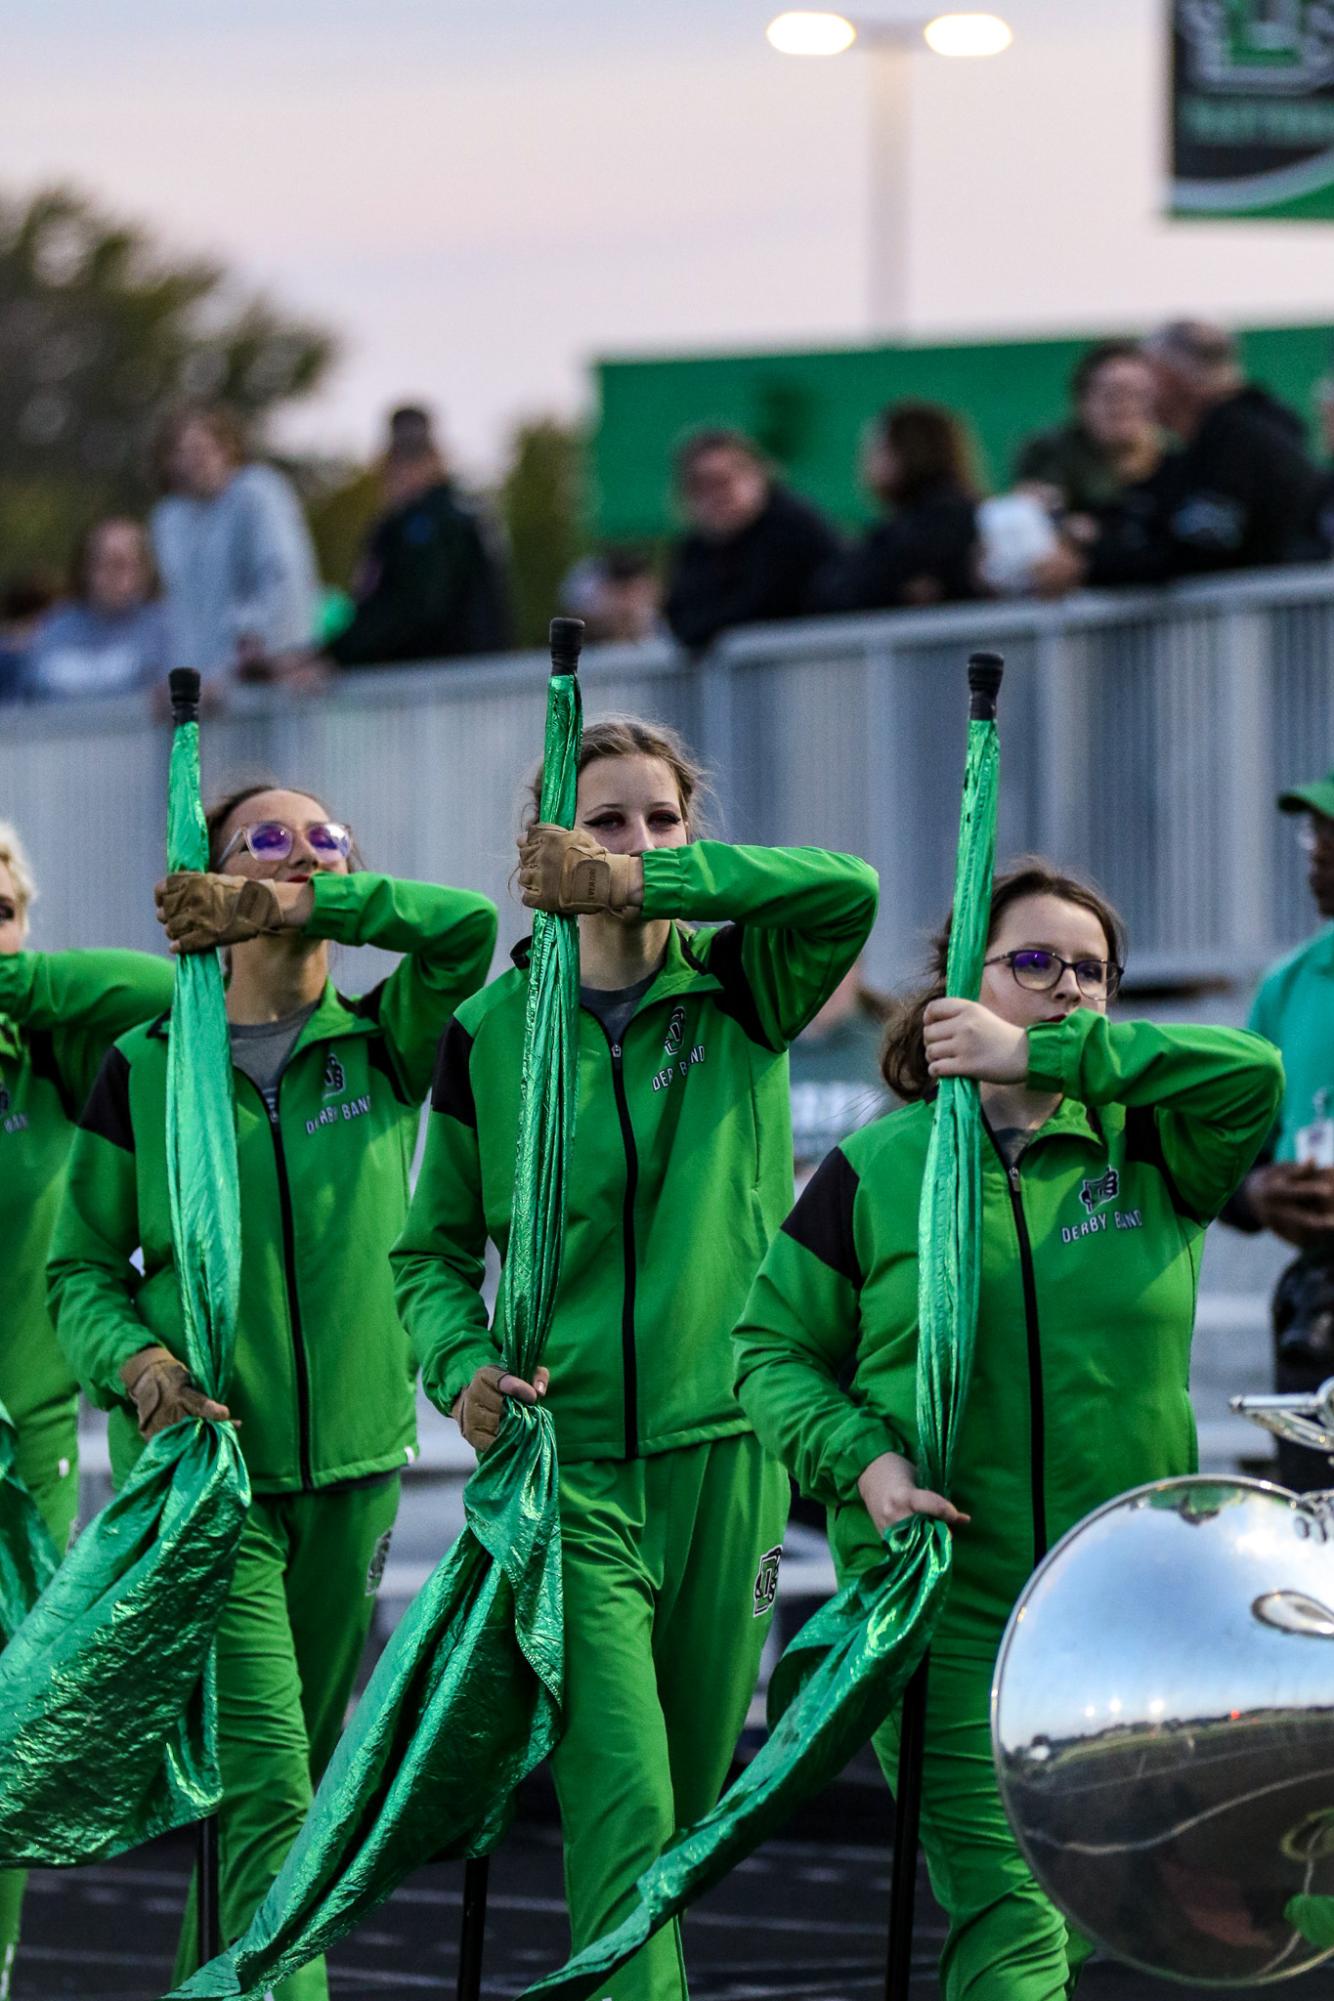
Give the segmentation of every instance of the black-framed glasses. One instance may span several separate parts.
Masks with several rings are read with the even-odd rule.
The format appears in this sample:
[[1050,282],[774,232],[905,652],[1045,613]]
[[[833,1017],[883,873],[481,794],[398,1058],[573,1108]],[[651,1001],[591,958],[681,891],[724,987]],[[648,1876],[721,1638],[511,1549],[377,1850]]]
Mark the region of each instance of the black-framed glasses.
[[219,868],[239,847],[244,846],[253,858],[262,862],[281,863],[291,856],[299,831],[316,855],[324,860],[338,856],[346,859],[351,850],[353,838],[350,828],[337,822],[316,822],[298,831],[279,821],[262,821],[238,830],[219,856],[215,866]]
[[1114,961],[1092,958],[1069,961],[1047,948],[1026,948],[998,955],[985,961],[985,965],[1008,964],[1017,983],[1029,991],[1048,992],[1056,987],[1066,970],[1073,971],[1081,994],[1087,999],[1108,1000],[1117,995],[1124,968]]

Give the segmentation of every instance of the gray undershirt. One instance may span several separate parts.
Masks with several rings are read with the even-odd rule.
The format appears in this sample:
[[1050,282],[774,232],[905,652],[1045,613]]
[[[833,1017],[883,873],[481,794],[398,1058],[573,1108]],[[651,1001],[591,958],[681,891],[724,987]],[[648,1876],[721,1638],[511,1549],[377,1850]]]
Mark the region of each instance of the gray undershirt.
[[1023,1155],[1034,1136],[1032,1129],[1016,1126],[993,1128],[993,1139],[1008,1169],[1017,1170]]
[[319,1004],[317,1000],[278,1020],[256,1024],[230,1024],[230,1039],[234,1066],[252,1081],[261,1094],[271,1118],[276,1116],[279,1082],[301,1031]]
[[656,979],[658,968],[641,980],[627,987],[611,990],[580,987],[580,1003],[599,1020],[610,1042],[614,1045],[621,1043],[625,1030],[639,1003]]

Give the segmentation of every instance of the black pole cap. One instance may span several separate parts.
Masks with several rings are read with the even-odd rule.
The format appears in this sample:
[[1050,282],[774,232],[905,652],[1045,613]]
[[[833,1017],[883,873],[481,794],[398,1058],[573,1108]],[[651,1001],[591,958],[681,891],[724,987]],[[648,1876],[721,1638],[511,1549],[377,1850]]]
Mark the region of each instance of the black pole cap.
[[979,651],[970,655],[967,670],[970,699],[969,720],[995,721],[997,712],[997,701],[1004,669],[1003,657],[995,652]]
[[177,668],[169,672],[169,688],[173,725],[179,725],[198,721],[201,695],[201,677],[197,669]]
[[552,674],[573,674],[577,672],[585,631],[585,623],[582,619],[562,616],[554,618],[550,621],[549,636]]

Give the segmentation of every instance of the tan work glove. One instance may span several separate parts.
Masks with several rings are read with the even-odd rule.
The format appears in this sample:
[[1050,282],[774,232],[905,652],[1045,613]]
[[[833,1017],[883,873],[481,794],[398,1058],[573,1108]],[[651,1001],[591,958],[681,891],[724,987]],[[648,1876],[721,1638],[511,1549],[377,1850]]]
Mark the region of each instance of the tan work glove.
[[564,915],[609,911],[619,916],[642,903],[642,857],[609,853],[586,831],[537,822],[519,844],[519,884],[524,905]]
[[548,1369],[537,1368],[532,1385],[495,1364],[478,1368],[471,1381],[458,1395],[451,1411],[465,1439],[480,1456],[495,1442],[507,1396],[531,1406],[546,1394],[549,1378]]
[[140,1434],[146,1441],[169,1426],[191,1416],[222,1422],[230,1418],[229,1408],[209,1398],[195,1386],[189,1372],[166,1348],[159,1345],[140,1350],[120,1366],[119,1376],[136,1409]]
[[190,953],[245,941],[262,934],[277,933],[286,928],[284,909],[273,881],[191,871],[173,873],[155,887],[156,913],[176,951]]

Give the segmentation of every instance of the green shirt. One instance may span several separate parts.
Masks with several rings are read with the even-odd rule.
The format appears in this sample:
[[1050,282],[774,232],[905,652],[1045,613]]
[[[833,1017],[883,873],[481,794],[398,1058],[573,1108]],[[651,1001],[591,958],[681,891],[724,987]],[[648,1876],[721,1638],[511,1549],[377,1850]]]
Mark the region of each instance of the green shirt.
[[[374,944],[405,955],[389,978],[358,1000],[343,999],[330,984],[302,1029],[282,1076],[272,1117],[251,1080],[234,1070],[241,1207],[241,1286],[236,1353],[225,1400],[241,1422],[240,1441],[256,1492],[320,1489],[399,1468],[415,1455],[414,1368],[394,1304],[387,1254],[406,1214],[409,1169],[438,1038],[458,1003],[484,979],[495,943],[496,913],[489,901],[472,893],[359,873],[316,875],[309,933],[351,944]],[[167,1022],[163,1017],[119,1040],[103,1065],[72,1149],[68,1188],[53,1240],[47,1279],[60,1342],[91,1399],[109,1409],[113,1467],[120,1478],[141,1447],[117,1371],[130,1355],[154,1340],[183,1354],[182,1310],[174,1259],[165,1153]],[[136,1246],[142,1247],[142,1277],[129,1263]]]
[[[957,1533],[947,1627],[990,1647],[1031,1569],[1058,1537],[1102,1501],[1138,1483],[1194,1470],[1197,1445],[1187,1386],[1203,1230],[1248,1168],[1273,1118],[1283,1083],[1278,1052],[1245,1031],[1116,1023],[1082,1008],[1064,1022],[1029,1029],[1029,1083],[1064,1096],[1011,1170],[988,1135],[982,1150],[982,1269],[974,1371],[960,1435],[953,1500],[973,1521]],[[740,1319],[734,1343],[739,1396],[759,1436],[809,1492],[830,1506],[832,1547],[843,1574],[866,1567],[883,1549],[856,1488],[860,1472],[885,1450],[916,1458],[918,1209],[934,1107],[917,1102],[857,1132],[825,1160],[770,1248]]]
[[1295,1160],[1297,1132],[1323,1117],[1334,1119],[1334,926],[1330,926],[1271,968],[1262,980],[1251,1009],[1248,1026],[1277,1045],[1282,1054],[1286,1081],[1277,1125],[1272,1137],[1272,1157],[1287,1161]]
[[[563,1461],[633,1458],[750,1429],[732,1391],[728,1336],[758,1261],[792,1201],[787,1046],[833,991],[864,945],[876,911],[876,876],[860,859],[813,849],[766,849],[703,841],[644,856],[644,914],[716,924],[694,934],[672,925],[665,962],[616,1041],[584,1007],[579,1014],[579,1083],[560,1286],[543,1360],[552,1373],[548,1400]],[[441,1047],[422,1169],[404,1233],[394,1253],[399,1301],[433,1402],[446,1411],[478,1367],[495,1362],[504,1351],[505,1326],[490,1327],[480,1288],[488,1236],[504,1257],[508,1243],[528,980],[522,950],[519,964],[461,1008]]]
[[173,981],[171,960],[133,952],[88,950],[53,953],[23,952],[0,957],[0,1187],[3,1191],[6,1246],[0,1265],[0,1399],[17,1423],[76,1401],[74,1374],[58,1346],[45,1299],[44,1267],[65,1181],[66,1166],[78,1116],[106,1050],[116,1037],[169,1004]]

